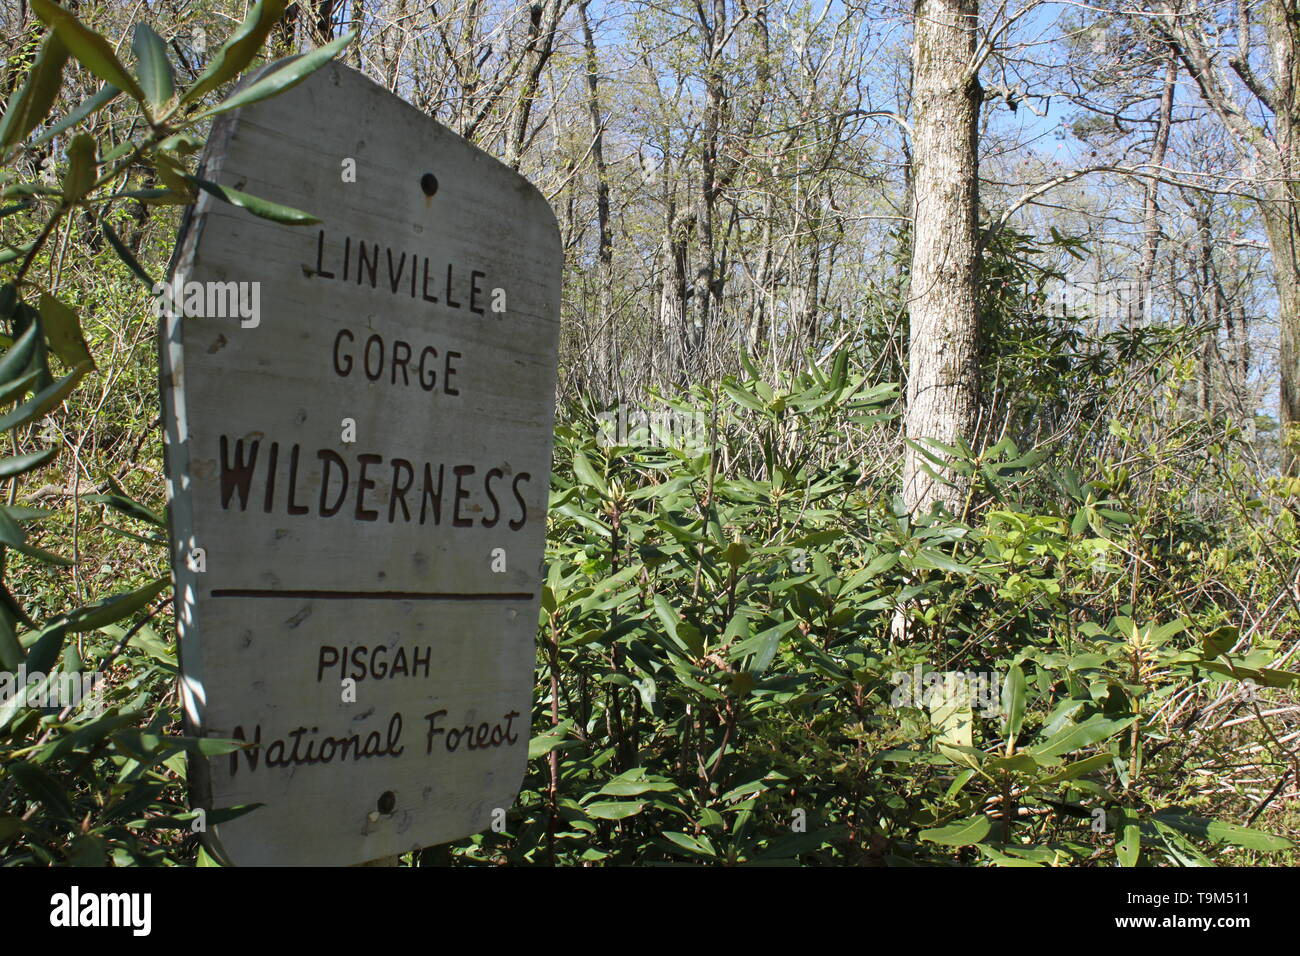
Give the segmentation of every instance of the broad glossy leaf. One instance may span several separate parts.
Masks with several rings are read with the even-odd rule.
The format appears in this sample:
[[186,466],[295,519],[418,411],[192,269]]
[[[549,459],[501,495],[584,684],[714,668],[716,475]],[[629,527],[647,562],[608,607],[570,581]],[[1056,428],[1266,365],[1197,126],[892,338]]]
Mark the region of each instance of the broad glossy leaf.
[[620,820],[639,814],[647,805],[642,801],[602,801],[590,804],[583,808],[586,814],[593,819],[614,820]]
[[1079,777],[1104,770],[1112,765],[1114,758],[1111,753],[1103,753],[1069,763],[1058,771],[1038,781],[1041,786],[1075,779]]
[[122,493],[118,493],[86,495],[83,500],[107,505],[113,509],[137,519],[165,528],[167,523],[164,518],[156,512]]
[[74,562],[62,556],[38,547],[24,543],[10,546],[16,551],[45,563],[66,567],[71,566]]
[[318,218],[299,210],[244,193],[238,190],[196,177],[186,176],[188,180],[206,192],[223,201],[244,209],[261,218],[288,225],[307,225],[321,222]]
[[664,831],[663,836],[675,845],[691,854],[711,859],[717,858],[717,852],[712,843],[707,837],[697,838],[677,831]]
[[132,48],[135,53],[140,84],[149,105],[155,109],[168,103],[175,96],[174,77],[164,41],[154,30],[144,23],[138,23],[134,29]]
[[56,33],[51,33],[45,39],[23,86],[11,96],[0,124],[0,153],[21,141],[47,117],[57,98],[61,85],[63,68],[69,55],[68,49]]
[[0,459],[0,479],[7,479],[41,467],[57,456],[59,450],[56,446],[36,452]]
[[26,830],[26,826],[19,817],[8,814],[0,814],[0,849]]
[[1229,652],[1240,638],[1240,629],[1235,626],[1224,626],[1201,636],[1202,651],[1207,659],[1213,659]]
[[121,89],[107,83],[93,96],[86,100],[70,113],[49,127],[30,143],[34,146],[43,143],[79,123],[96,112],[121,93]]
[[355,39],[357,31],[353,31],[307,54],[292,59],[231,96],[212,109],[202,114],[200,118],[206,118],[274,96],[298,84],[335,57]]
[[1107,718],[1101,715],[1093,715],[1085,720],[1066,727],[1048,739],[1030,749],[1035,756],[1044,758],[1062,756],[1082,749],[1109,738],[1131,725],[1138,718],[1134,716],[1118,719]]
[[1001,693],[1001,702],[1004,715],[1004,737],[1013,738],[1019,734],[1023,723],[1026,698],[1026,682],[1021,666],[1015,665],[1009,668]]
[[1254,681],[1257,685],[1278,688],[1288,688],[1300,686],[1300,673],[1270,668],[1254,668],[1239,664],[1222,663],[1218,661],[1203,661],[1196,666],[1209,671],[1244,681],[1249,680]]
[[1294,846],[1290,840],[1262,831],[1230,823],[1175,812],[1163,811],[1154,815],[1153,820],[1186,834],[1266,852],[1280,851]]
[[69,167],[64,179],[63,194],[65,201],[72,203],[78,202],[88,194],[95,183],[97,145],[93,137],[87,134],[77,134],[72,140],[67,150]]
[[992,828],[992,821],[987,816],[979,815],[955,822],[942,827],[922,830],[919,835],[922,840],[948,846],[960,847],[973,845],[979,843],[987,838]]
[[15,246],[9,246],[0,251],[0,264],[5,264],[15,260],[28,254],[33,247],[34,243],[27,243],[27,244]]
[[143,608],[169,584],[168,579],[162,578],[133,591],[110,596],[71,612],[66,617],[68,629],[73,632],[83,632],[93,630],[121,619]]
[[67,633],[67,626],[61,623],[46,627],[28,652],[26,663],[29,673],[36,672],[47,673],[57,664]]
[[128,92],[139,101],[144,99],[143,93],[134,79],[118,59],[111,44],[102,36],[86,27],[71,13],[49,0],[31,0],[31,7],[38,17],[53,29],[73,56],[89,70],[103,81]]
[[1140,853],[1141,841],[1141,829],[1136,815],[1128,810],[1120,810],[1119,816],[1118,830],[1115,843],[1116,855],[1121,867],[1133,867],[1137,865]]
[[70,368],[86,363],[91,369],[95,367],[83,334],[76,311],[48,293],[42,293],[40,301],[41,324],[51,350]]
[[83,364],[76,367],[68,374],[39,392],[32,398],[0,418],[0,431],[5,431],[19,425],[24,424],[42,416],[62,402],[75,386],[79,380],[90,368],[89,364]]
[[7,404],[22,397],[38,384],[44,374],[44,370],[38,367],[31,369],[20,377],[7,381],[0,385],[0,404]]
[[568,738],[568,731],[572,725],[571,719],[565,719],[552,729],[531,738],[529,745],[528,759],[532,760],[545,756],[552,750],[563,745]]
[[217,52],[193,86],[183,94],[181,101],[182,105],[192,103],[212,90],[239,74],[254,58],[262,48],[274,25],[282,16],[289,0],[259,0],[249,11],[245,19]]
[[47,812],[62,820],[71,820],[76,816],[66,792],[57,780],[32,763],[16,761],[7,766],[9,773],[30,798],[42,804]]

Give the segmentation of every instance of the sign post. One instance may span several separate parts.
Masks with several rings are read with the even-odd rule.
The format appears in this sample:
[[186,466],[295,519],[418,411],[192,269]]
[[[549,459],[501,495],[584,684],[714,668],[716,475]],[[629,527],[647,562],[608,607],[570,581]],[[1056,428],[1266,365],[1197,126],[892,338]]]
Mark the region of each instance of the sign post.
[[[218,119],[205,154],[201,178],[313,214],[319,223],[292,225],[257,218],[204,192],[182,232],[169,285],[160,291],[162,383],[183,705],[191,734],[244,741],[241,750],[191,760],[192,801],[211,814],[207,845],[234,864],[346,865],[465,837],[503,820],[525,772],[550,468],[562,255],[557,225],[545,200],[526,180],[353,70],[331,63],[291,90]],[[251,803],[262,806],[228,821],[218,811]]]

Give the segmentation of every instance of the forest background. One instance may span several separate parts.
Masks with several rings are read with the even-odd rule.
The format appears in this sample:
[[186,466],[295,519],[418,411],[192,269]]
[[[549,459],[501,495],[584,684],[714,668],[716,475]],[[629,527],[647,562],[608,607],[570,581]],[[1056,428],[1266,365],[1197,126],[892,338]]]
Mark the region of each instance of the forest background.
[[[334,54],[527,176],[555,208],[566,253],[555,462],[529,774],[501,829],[406,857],[410,864],[798,863],[896,865],[1192,865],[1295,862],[1300,726],[1295,660],[1300,613],[1296,335],[1300,317],[1300,8],[1295,0],[1122,4],[727,0],[467,0],[457,4],[378,0],[6,3],[0,14],[3,182],[4,431],[0,667],[104,675],[96,713],[0,701],[0,858],[7,864],[207,864],[185,796],[186,754],[228,748],[181,733],[167,564],[152,281],[164,276],[182,209],[200,187],[193,162],[212,113],[244,67],[302,51],[298,73]],[[287,218],[271,197],[227,196],[253,215]]]

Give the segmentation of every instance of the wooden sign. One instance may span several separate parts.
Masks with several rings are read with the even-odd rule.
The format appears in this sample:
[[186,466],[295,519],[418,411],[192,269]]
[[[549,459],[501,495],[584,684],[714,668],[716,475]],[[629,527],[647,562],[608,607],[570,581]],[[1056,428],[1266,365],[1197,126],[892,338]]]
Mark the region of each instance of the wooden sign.
[[550,466],[562,255],[556,220],[543,197],[523,178],[366,78],[332,64],[286,93],[228,114],[215,124],[200,177],[319,217],[319,224],[281,225],[202,194],[181,234],[170,281],[159,293],[168,480],[185,716],[191,733],[245,741],[243,750],[190,762],[194,805],[208,810],[261,803],[244,816],[207,827],[208,845],[235,864],[350,865],[460,838],[503,822],[525,772]]

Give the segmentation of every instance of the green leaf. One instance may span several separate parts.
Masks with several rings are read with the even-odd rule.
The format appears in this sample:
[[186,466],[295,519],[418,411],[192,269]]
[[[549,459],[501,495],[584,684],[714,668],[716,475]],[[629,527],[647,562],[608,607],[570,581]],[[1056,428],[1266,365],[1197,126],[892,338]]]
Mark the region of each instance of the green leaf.
[[29,544],[24,543],[10,546],[15,550],[42,562],[67,567],[72,566],[74,562],[57,554]]
[[1039,771],[1039,765],[1030,754],[1022,752],[1008,756],[995,757],[985,762],[982,769],[989,774],[997,772],[1022,773],[1030,773]]
[[66,116],[48,128],[33,140],[30,145],[34,146],[42,144],[76,125],[100,109],[121,93],[121,89],[107,83],[93,96],[86,100]]
[[[0,669],[12,672],[18,670],[25,658],[25,652],[16,635],[15,626],[15,616],[9,612],[8,608],[0,604]],[[4,712],[12,706],[20,699],[16,696],[8,702],[0,702],[0,730],[6,725],[9,716],[13,716],[11,711],[6,717]]]
[[91,72],[105,82],[124,90],[138,100],[144,99],[141,89],[115,55],[113,48],[104,37],[86,27],[72,14],[49,0],[31,0],[32,9],[40,19],[53,29],[73,56]]
[[355,39],[357,31],[353,31],[305,55],[293,58],[280,67],[270,72],[198,117],[203,119],[257,102],[278,94],[298,84],[335,57]]
[[166,521],[161,515],[127,496],[119,491],[119,493],[86,495],[83,500],[96,503],[104,504],[124,514],[166,529]]
[[69,731],[41,749],[33,758],[38,764],[48,764],[75,751],[92,749],[115,731],[139,720],[138,714],[132,713],[121,714],[111,712],[99,717],[88,721],[70,730],[70,725],[64,725]]
[[1120,810],[1118,828],[1115,845],[1116,855],[1121,867],[1133,867],[1137,865],[1140,853],[1141,839],[1141,829],[1136,815],[1128,810]]
[[30,364],[37,340],[39,331],[36,323],[32,323],[0,359],[0,383],[7,383],[26,372]]
[[781,639],[799,624],[799,620],[789,620],[767,629],[747,639],[737,646],[736,651],[740,651],[743,646],[744,651],[754,653],[747,669],[751,675],[757,677],[762,675],[770,665],[779,650]]
[[922,830],[919,835],[921,839],[938,844],[957,847],[974,845],[986,839],[992,828],[992,821],[983,814],[955,822],[942,827]]
[[22,245],[9,247],[0,252],[0,264],[5,264],[28,254],[34,246],[34,243],[29,243]]
[[25,541],[25,533],[19,524],[8,514],[7,509],[0,509],[0,543],[10,547],[20,545]]
[[71,843],[67,852],[66,861],[71,867],[102,867],[107,865],[107,850],[103,839],[93,834],[83,834],[76,837]]
[[717,851],[707,837],[696,838],[680,832],[672,831],[664,831],[663,836],[677,846],[691,854],[711,859],[717,859]]
[[915,567],[926,568],[952,573],[969,575],[975,573],[971,567],[956,561],[939,551],[929,548],[923,548],[918,550],[913,561]]
[[575,450],[573,456],[573,468],[575,476],[581,484],[593,489],[603,497],[607,497],[609,493],[608,488],[603,478],[599,475],[586,455],[580,450]]
[[31,763],[16,761],[8,766],[9,773],[22,789],[33,799],[41,804],[53,815],[62,820],[73,820],[75,813],[66,793],[61,785],[52,777],[43,770]]
[[1243,826],[1204,818],[1178,812],[1162,811],[1153,815],[1154,820],[1186,834],[1256,850],[1270,852],[1284,850],[1293,846],[1292,842],[1286,838]]
[[89,368],[89,364],[83,364],[76,367],[67,375],[43,389],[27,402],[19,406],[0,418],[0,431],[5,431],[41,416],[62,402]]
[[21,818],[9,814],[0,814],[0,849],[27,829]]
[[91,370],[95,367],[83,334],[76,311],[48,293],[41,293],[40,304],[41,324],[51,350],[70,368],[86,363]]
[[647,776],[645,768],[636,768],[622,774],[606,783],[598,792],[599,795],[612,796],[636,796],[648,792],[672,792],[678,789],[677,785],[670,780]]
[[262,48],[273,27],[283,14],[289,0],[259,0],[250,10],[245,19],[216,54],[195,83],[181,98],[182,105],[192,103],[241,72],[254,58]]
[[529,746],[528,759],[533,760],[546,755],[566,741],[572,723],[571,719],[565,719],[559,724],[547,731],[531,738]]
[[143,189],[141,190],[129,190],[116,193],[110,198],[127,198],[136,199],[145,204],[161,206],[172,205],[184,205],[193,201],[189,191],[181,192],[169,189]]
[[762,853],[751,862],[761,864],[770,864],[785,860],[795,860],[800,855],[815,851],[830,839],[834,837],[834,833],[823,830],[815,832],[789,833],[770,842]]
[[620,820],[639,814],[646,805],[644,801],[604,801],[591,804],[583,808],[584,812],[593,819]]
[[122,619],[145,606],[170,583],[166,578],[162,578],[133,591],[113,595],[68,613],[66,619],[69,631],[80,632],[93,630]]
[[1047,740],[1029,749],[1035,756],[1045,758],[1061,756],[1077,751],[1109,738],[1132,724],[1138,718],[1134,716],[1118,719],[1111,719],[1098,714],[1066,727]]
[[185,176],[187,180],[220,200],[244,209],[261,218],[288,225],[306,225],[320,223],[319,219],[299,210],[250,195],[219,184],[192,176]]
[[1280,688],[1300,687],[1300,673],[1268,668],[1253,668],[1241,664],[1223,663],[1216,661],[1203,661],[1196,665],[1206,670],[1243,681],[1250,680],[1261,686]]
[[64,179],[63,188],[63,199],[69,203],[75,203],[83,199],[92,188],[95,181],[97,144],[92,136],[83,133],[75,136],[68,147],[67,152],[69,167]]
[[48,115],[56,100],[62,83],[62,72],[69,55],[68,49],[56,33],[50,33],[45,40],[23,86],[11,96],[3,117],[0,121],[0,153],[25,139]]
[[44,629],[40,636],[28,651],[26,662],[29,674],[35,672],[48,673],[58,661],[67,633],[66,624],[55,624]]
[[148,24],[140,23],[135,26],[132,48],[135,53],[140,84],[149,105],[155,109],[171,101],[175,94],[174,77],[164,41]]
[[[61,189],[36,183],[19,183],[4,188],[0,194],[7,198],[31,197],[36,195],[53,196],[61,195]],[[0,261],[10,261],[17,256],[6,251],[6,252]],[[21,250],[25,252],[30,249],[30,245]]]
[[30,471],[45,465],[59,453],[57,446],[32,453],[0,459],[0,480],[7,479]]
[[680,620],[676,610],[664,594],[656,594],[653,599],[656,614],[668,635],[676,645],[697,656],[703,651],[703,639],[698,629],[686,621]]
[[1055,773],[1036,782],[1040,785],[1046,785],[1070,780],[1105,769],[1111,765],[1114,759],[1113,755],[1108,752],[1077,760],[1068,764]]
[[122,241],[106,221],[102,225],[102,230],[117,255],[144,284],[152,292],[156,284],[143,269],[131,251]]
[[7,382],[0,386],[0,404],[6,404],[27,394],[38,382],[42,377],[44,373],[41,368],[33,368],[21,377]]
[[767,409],[765,404],[751,395],[739,386],[729,381],[722,381],[722,388],[733,401],[742,406],[754,411],[766,413]]
[[750,550],[743,541],[736,540],[729,543],[722,554],[723,560],[734,568],[737,568],[746,562],[750,556]]
[[891,569],[899,563],[899,556],[897,552],[887,551],[875,557],[863,568],[852,575],[847,581],[843,589],[843,593],[847,593],[857,589],[875,577]]
[[1240,628],[1233,626],[1222,626],[1202,636],[1201,643],[1204,656],[1208,659],[1216,658],[1229,652],[1240,638]]
[[200,845],[196,862],[196,867],[220,867],[223,865],[210,854],[206,847]]
[[1003,684],[1001,695],[1001,703],[1004,714],[1004,735],[1009,739],[1016,737],[1020,732],[1024,718],[1026,691],[1026,683],[1022,668],[1018,665],[1012,665],[1009,670]]

